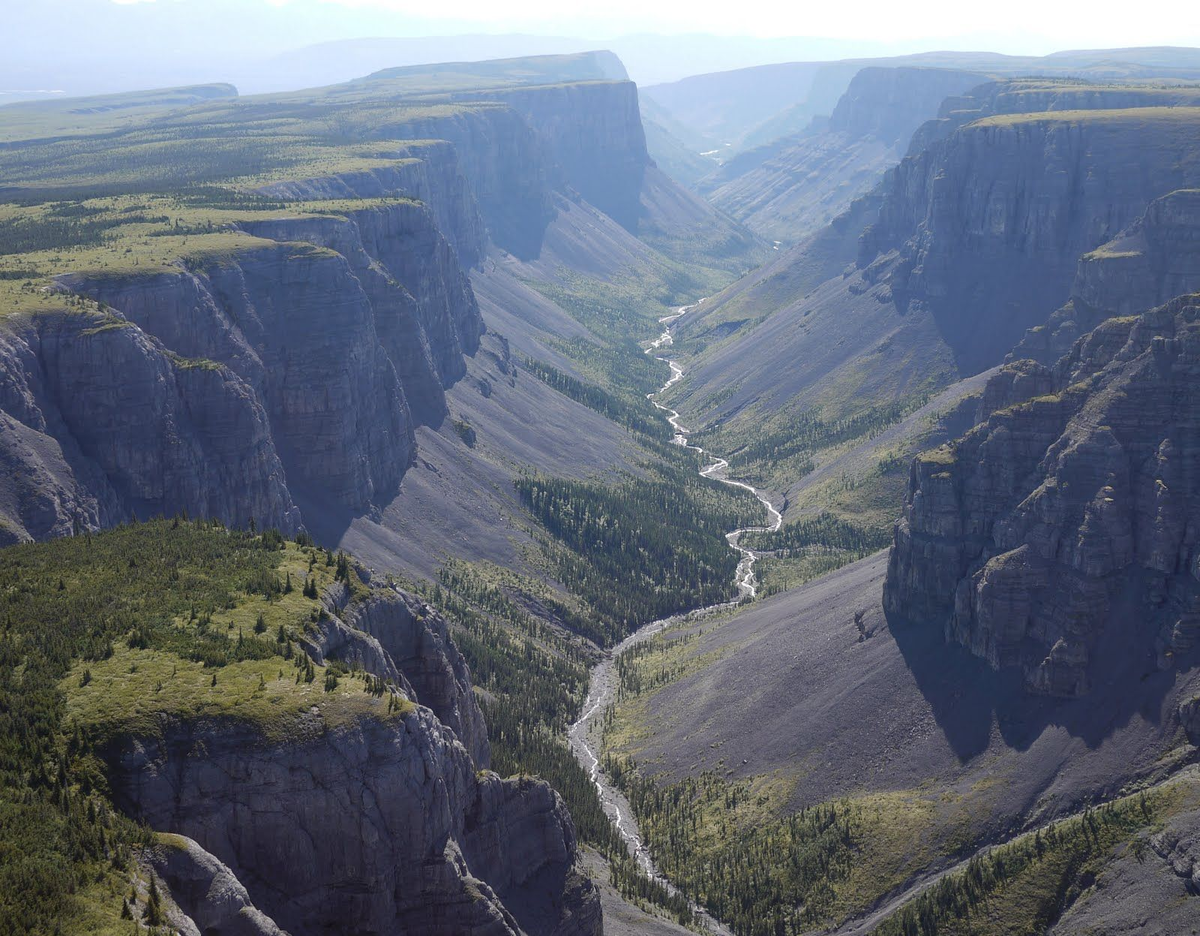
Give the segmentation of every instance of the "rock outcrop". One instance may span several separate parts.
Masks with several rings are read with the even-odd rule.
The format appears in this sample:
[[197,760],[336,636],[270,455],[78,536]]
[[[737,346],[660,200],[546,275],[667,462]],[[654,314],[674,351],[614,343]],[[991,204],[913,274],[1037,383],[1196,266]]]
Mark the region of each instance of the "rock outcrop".
[[[544,783],[477,774],[468,754],[427,709],[418,708],[396,721],[368,720],[328,729],[313,715],[306,737],[286,743],[268,743],[251,729],[233,724],[175,724],[158,739],[131,739],[110,754],[114,797],[118,805],[154,828],[188,836],[227,867],[265,915],[294,936],[335,931],[350,932],[458,934],[593,934],[599,932],[595,891],[574,881],[575,842],[572,823],[557,795]],[[532,887],[541,901],[521,891],[525,885],[560,880],[564,888]],[[500,895],[510,895],[512,910]]]
[[271,919],[254,907],[245,888],[229,868],[186,836],[163,835],[141,853],[141,865],[160,882],[174,905],[167,909],[167,923],[181,936],[203,936],[214,932],[233,936],[287,936]]
[[1069,298],[1079,257],[1107,242],[1139,218],[1153,199],[1200,182],[1200,165],[1188,156],[1200,143],[1200,107],[1143,107],[1132,109],[1009,114],[974,120],[906,157],[884,180],[878,219],[862,236],[859,263],[864,268],[889,251],[898,251],[899,262],[888,277],[897,306],[904,311],[929,311],[965,375],[999,363],[1027,329],[1041,324]]
[[1010,355],[1010,359],[1032,358],[1050,366],[1071,348],[1073,342],[1109,317],[1131,315],[1164,303],[1171,298],[1200,290],[1200,190],[1179,190],[1152,201],[1139,219],[1103,246],[1082,256],[1077,265],[1070,301],[1050,316],[1049,322],[1031,329]]
[[439,423],[446,415],[445,390],[465,374],[464,356],[476,353],[484,327],[472,289],[432,212],[420,203],[400,200],[338,215],[303,214],[243,223],[247,234],[229,254],[196,256],[171,268],[144,273],[74,273],[58,278],[62,290],[90,299],[107,313],[81,313],[67,296],[62,312],[7,322],[2,339],[6,364],[0,389],[0,456],[21,480],[4,491],[9,540],[60,535],[76,526],[95,529],[134,516],[186,513],[245,527],[251,520],[292,533],[302,528],[293,490],[299,486],[356,511],[394,492],[415,454],[415,425]]
[[402,591],[383,591],[368,601],[355,604],[347,613],[347,622],[357,630],[376,639],[411,686],[421,703],[431,708],[443,724],[452,729],[470,753],[476,765],[482,768],[490,765],[490,749],[485,721],[472,687],[466,662],[451,639],[448,622],[431,606]]
[[415,598],[396,589],[374,589],[354,601],[340,584],[325,593],[325,615],[301,646],[318,663],[340,658],[390,682],[401,703],[394,714],[357,716],[347,722],[317,703],[280,737],[244,721],[168,719],[154,736],[117,735],[104,751],[115,804],[160,832],[170,833],[143,856],[178,905],[180,931],[275,935],[281,927],[293,936],[331,932],[466,934],[509,936],[596,936],[601,930],[598,895],[578,869],[575,830],[561,798],[545,782],[524,778],[505,780],[486,770],[489,743],[465,663],[450,639],[445,620]]
[[[1090,663],[1106,642],[1154,649],[1163,668],[1190,657],[1200,635],[1200,480],[1193,468],[1200,456],[1200,298],[1188,295],[1135,318],[1112,318],[1076,343],[1051,372],[1032,362],[1006,366],[984,393],[983,421],[959,441],[913,460],[903,518],[897,523],[884,593],[885,607],[892,613],[944,629],[947,637],[997,667],[1020,666],[1030,690],[1057,695],[1077,695],[1088,691]],[[1132,600],[1138,613],[1119,615],[1114,610]]]
[[16,500],[14,515],[22,524],[12,538],[42,537],[110,525],[132,516],[189,513],[243,526],[252,520],[293,533],[300,525],[265,411],[252,386],[228,367],[178,356],[128,321],[109,315],[71,311],[12,322],[0,338],[5,357],[0,405],[5,414],[0,442],[18,487],[6,495]]

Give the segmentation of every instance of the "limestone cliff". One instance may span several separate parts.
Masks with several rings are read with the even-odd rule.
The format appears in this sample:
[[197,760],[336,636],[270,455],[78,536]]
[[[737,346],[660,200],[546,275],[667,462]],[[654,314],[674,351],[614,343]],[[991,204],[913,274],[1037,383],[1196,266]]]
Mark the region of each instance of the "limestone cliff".
[[525,117],[547,155],[547,162],[560,182],[575,188],[585,199],[629,230],[636,231],[639,213],[639,198],[644,171],[650,164],[638,104],[637,87],[630,82],[590,82],[457,94],[457,99],[500,100]]
[[338,658],[389,681],[400,704],[396,714],[359,716],[349,721],[328,715],[320,697],[283,736],[231,718],[203,721],[167,717],[153,734],[118,733],[103,752],[116,804],[166,836],[142,858],[167,888],[177,911],[179,929],[255,934],[340,932],[589,936],[600,933],[599,897],[578,869],[575,831],[562,801],[546,783],[528,779],[504,780],[487,771],[487,735],[466,667],[439,615],[403,591],[376,588],[356,599],[340,584],[326,593],[324,618],[300,646],[317,662]]
[[1087,692],[1092,661],[1109,648],[1132,646],[1155,652],[1164,667],[1191,653],[1200,634],[1200,488],[1194,469],[1200,410],[1200,298],[1188,295],[1137,317],[1111,318],[1076,343],[1051,371],[1030,361],[1007,366],[988,386],[977,426],[962,439],[913,461],[903,518],[897,523],[884,592],[885,607],[897,615],[945,629],[946,636],[997,667],[1019,666],[1030,689],[1062,696]]
[[1070,300],[1045,323],[1030,330],[1011,354],[1010,359],[1032,358],[1050,366],[1068,351],[1076,339],[1109,317],[1136,314],[1176,296],[1200,290],[1200,190],[1179,190],[1152,201],[1143,215],[1111,241],[1082,256],[1078,262]]
[[445,390],[465,374],[464,356],[476,353],[484,327],[472,289],[431,209],[402,199],[336,215],[289,213],[267,220],[245,220],[237,250],[197,256],[147,273],[98,271],[64,274],[56,280],[63,292],[90,299],[92,312],[82,315],[65,295],[62,313],[12,319],[0,337],[5,361],[0,387],[0,455],[16,479],[2,491],[9,540],[63,534],[77,525],[94,529],[131,517],[186,512],[244,526],[251,520],[294,533],[302,523],[293,495],[298,486],[356,511],[394,492],[415,455],[415,425],[439,423],[446,414]]
[[108,753],[114,797],[119,805],[154,828],[184,834],[226,866],[261,912],[294,936],[327,932],[466,934],[598,934],[599,916],[596,894],[574,868],[576,849],[572,824],[558,796],[544,783],[477,774],[468,754],[427,709],[418,708],[397,721],[368,720],[328,729],[313,715],[306,736],[286,743],[269,743],[251,729],[234,724],[172,724],[157,738],[129,739]]
[[1026,329],[1042,323],[1069,298],[1078,258],[1108,241],[1143,214],[1151,200],[1200,181],[1200,165],[1188,157],[1200,143],[1200,107],[1143,107],[1134,109],[1020,114],[974,120],[905,159],[884,180],[878,220],[862,235],[859,264],[865,267],[880,255],[896,249],[900,261],[888,280],[899,309],[930,312],[964,373],[974,373],[1002,360]]
[[251,519],[291,532],[299,529],[299,516],[285,482],[284,470],[265,413],[254,388],[229,367],[179,356],[128,321],[102,314],[71,312],[13,321],[0,337],[4,365],[0,382],[0,448],[13,473],[4,497],[11,502],[9,513],[21,526],[8,532],[9,540],[68,534],[72,529],[105,527],[136,515],[191,513],[245,526]]

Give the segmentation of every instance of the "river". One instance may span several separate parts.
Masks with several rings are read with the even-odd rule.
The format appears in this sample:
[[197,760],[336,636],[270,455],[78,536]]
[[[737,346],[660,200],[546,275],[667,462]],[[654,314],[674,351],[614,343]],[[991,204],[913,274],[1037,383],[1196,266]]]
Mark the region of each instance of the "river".
[[[782,523],[781,514],[764,494],[750,484],[727,478],[728,461],[705,452],[703,448],[689,442],[679,413],[654,399],[684,378],[684,371],[678,363],[658,353],[673,344],[671,326],[706,300],[702,299],[693,305],[680,307],[676,312],[659,320],[665,331],[647,347],[647,352],[669,365],[671,376],[659,390],[647,396],[665,414],[675,432],[674,443],[715,459],[699,471],[702,476],[752,492],[766,508],[770,523],[764,526],[742,528],[726,533],[726,540],[741,556],[735,575],[737,598],[660,620],[642,627],[608,652],[591,671],[588,694],[581,717],[569,730],[569,742],[572,750],[595,784],[605,810],[635,859],[647,875],[659,882],[673,895],[679,892],[656,866],[643,839],[627,799],[609,780],[600,764],[601,717],[616,696],[617,678],[614,659],[627,649],[650,638],[676,623],[733,607],[743,598],[757,596],[757,583],[754,573],[755,553],[739,544],[740,538],[746,532],[777,531]],[[729,929],[693,902],[692,910],[709,931],[720,936],[732,936]]]

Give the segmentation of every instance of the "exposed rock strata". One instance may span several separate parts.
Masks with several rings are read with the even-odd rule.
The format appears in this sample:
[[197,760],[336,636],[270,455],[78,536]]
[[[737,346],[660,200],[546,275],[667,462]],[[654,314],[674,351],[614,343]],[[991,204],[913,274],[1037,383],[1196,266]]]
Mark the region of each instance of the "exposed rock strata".
[[[958,442],[913,460],[903,519],[897,523],[883,598],[888,611],[945,628],[946,636],[997,667],[1020,666],[1029,689],[1060,696],[1087,692],[1090,664],[1106,631],[1115,628],[1157,653],[1161,667],[1189,658],[1200,637],[1200,478],[1194,470],[1200,451],[1200,300],[1191,295],[1135,318],[1111,319],[1078,342],[1053,370],[1053,386],[1046,388],[1046,371],[1033,363],[1004,368],[984,395],[1000,408]],[[1138,610],[1132,617],[1115,611],[1130,600]]]
[[169,835],[143,859],[166,885],[180,912],[179,929],[275,935],[281,926],[294,936],[331,932],[594,936],[602,930],[597,893],[578,869],[575,831],[561,799],[546,783],[528,779],[504,780],[485,770],[489,744],[466,667],[439,615],[411,596],[392,589],[375,589],[369,598],[352,601],[343,585],[325,593],[326,614],[304,647],[316,661],[341,658],[393,683],[393,689],[422,704],[397,714],[326,724],[319,697],[285,740],[266,739],[256,727],[234,721],[166,723],[156,737],[120,737],[105,752],[115,800],[124,810]]
[[1050,366],[1071,348],[1073,342],[1109,317],[1137,314],[1175,297],[1200,290],[1200,190],[1179,190],[1152,201],[1142,216],[1105,245],[1082,256],[1078,262],[1070,300],[1050,317],[1048,322],[1029,331],[1009,357],[1013,359],[1032,358]]
[[444,390],[465,374],[464,355],[475,354],[484,327],[469,283],[428,208],[402,201],[338,216],[279,218],[245,225],[258,236],[230,256],[199,257],[178,268],[139,275],[69,274],[60,285],[115,310],[106,317],[73,309],[8,323],[0,339],[5,365],[0,385],[0,460],[12,467],[15,484],[5,486],[6,540],[61,535],[76,526],[95,529],[132,516],[185,513],[244,527],[251,520],[292,533],[302,526],[292,491],[298,484],[357,511],[394,491],[415,455],[414,425],[439,422],[446,414]]
[[1200,165],[1188,157],[1200,143],[1200,108],[1143,107],[1134,110],[1029,114],[987,118],[963,126],[905,158],[883,181],[879,217],[862,236],[859,263],[864,269],[879,256],[898,249],[901,263],[888,275],[891,289],[900,310],[929,310],[964,373],[973,373],[999,362],[1028,328],[1041,324],[1069,298],[1078,258],[1108,241],[1141,216],[1152,199],[1200,182]]

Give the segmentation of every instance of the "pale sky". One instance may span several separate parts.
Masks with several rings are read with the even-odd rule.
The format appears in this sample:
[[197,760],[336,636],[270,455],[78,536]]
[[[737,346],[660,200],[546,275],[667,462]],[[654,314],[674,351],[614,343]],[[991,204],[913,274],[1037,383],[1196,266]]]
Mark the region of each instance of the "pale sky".
[[[241,0],[246,6],[268,4],[293,13],[316,6],[339,6],[363,13],[374,10],[384,22],[401,17],[427,21],[438,34],[457,23],[463,31],[540,32],[603,37],[632,32],[700,32],[761,37],[810,36],[887,42],[975,37],[991,51],[1040,52],[1069,48],[1144,45],[1200,45],[1200,7],[1185,0],[1090,0],[1086,3],[1057,0],[1008,0],[992,3],[974,3],[957,0],[863,0],[856,2],[735,2],[727,0],[452,0],[433,4],[428,0]],[[203,4],[206,0],[99,0],[117,3]]]
[[[747,0],[0,0],[0,18],[8,41],[0,61],[0,102],[47,91],[82,94],[227,80],[248,93],[329,84],[395,65],[609,48],[620,56],[632,78],[643,86],[696,74],[776,62],[874,57],[943,50],[1042,55],[1053,51],[1158,45],[1200,46],[1200,17],[1196,0],[1091,0],[1086,4],[1056,0],[998,0],[989,4],[955,0],[792,0],[783,3]],[[308,48],[316,44],[365,38],[409,40],[373,56],[359,49]]]

